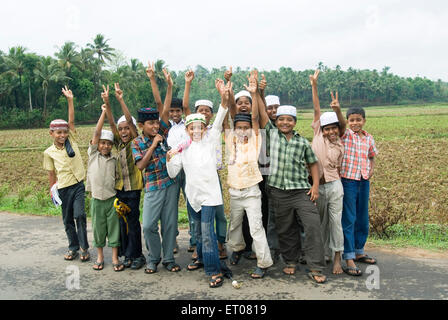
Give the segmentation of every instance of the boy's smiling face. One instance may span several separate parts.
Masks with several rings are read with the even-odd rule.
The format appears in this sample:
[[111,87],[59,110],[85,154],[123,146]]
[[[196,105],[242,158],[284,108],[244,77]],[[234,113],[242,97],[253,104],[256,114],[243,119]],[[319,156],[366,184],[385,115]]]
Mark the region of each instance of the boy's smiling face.
[[64,129],[59,129],[57,130],[50,130],[50,137],[51,135],[54,140],[54,144],[58,147],[61,148],[64,146],[65,142],[68,137],[69,133],[68,130]]
[[131,137],[131,129],[128,123],[126,122],[121,122],[118,126],[118,132],[121,139],[123,143],[126,143],[130,141]]
[[206,120],[206,123],[208,126],[213,115],[212,111],[211,111],[210,107],[203,105],[199,105],[196,111],[196,112],[204,115]]
[[204,134],[206,127],[204,126],[206,125],[201,122],[192,122],[194,123],[190,123],[186,128],[187,133],[192,141],[198,142],[202,139],[202,135]]
[[322,133],[324,138],[326,138],[331,142],[336,142],[339,137],[339,126],[336,124],[331,124],[322,128]]
[[238,98],[236,103],[237,113],[248,114],[252,113],[251,112],[252,106],[251,102],[249,98],[245,96],[241,96],[243,97]]
[[98,151],[104,156],[109,156],[111,152],[113,144],[110,140],[102,139],[100,139],[98,143]]
[[179,123],[181,121],[182,117],[182,113],[183,113],[182,109],[178,108],[170,108],[169,111],[169,118],[176,123]]
[[282,115],[276,118],[276,125],[279,130],[284,134],[288,134],[292,132],[296,124],[296,119],[293,117],[289,115]]
[[350,114],[347,119],[348,125],[351,130],[356,133],[357,133],[362,129],[365,124],[366,120],[361,114]]
[[146,120],[144,123],[140,122],[138,123],[139,127],[143,132],[144,135],[151,138],[157,135],[159,131],[160,127],[160,121],[158,120]]

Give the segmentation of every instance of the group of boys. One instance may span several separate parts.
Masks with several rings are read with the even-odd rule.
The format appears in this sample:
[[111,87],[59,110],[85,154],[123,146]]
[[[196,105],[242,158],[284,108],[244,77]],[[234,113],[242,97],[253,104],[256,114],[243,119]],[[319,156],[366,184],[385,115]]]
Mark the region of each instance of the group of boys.
[[[109,88],[104,87],[102,112],[89,145],[87,179],[78,145],[74,121],[73,93],[66,87],[61,90],[68,100],[69,122],[58,119],[50,123],[50,134],[55,141],[44,153],[44,168],[49,172],[50,188],[55,185],[62,201],[62,216],[69,244],[65,259],[74,260],[81,249],[80,261],[89,261],[84,201],[85,189],[92,193],[91,208],[94,242],[99,254],[92,268],[99,271],[104,268],[103,248],[107,238],[112,249],[112,261],[115,272],[126,268],[139,269],[146,264],[145,273],[155,273],[160,262],[172,273],[182,270],[173,256],[178,249],[176,238],[178,234],[178,204],[181,188],[185,199],[185,173],[182,169],[175,177],[170,177],[167,168],[167,152],[174,149],[180,152],[188,147],[188,136],[182,114],[190,117],[189,92],[195,74],[189,70],[185,75],[185,88],[183,100],[172,98],[173,81],[169,72],[163,70],[168,90],[163,104],[161,100],[155,77],[154,65],[149,64],[147,71],[157,108],[139,108],[137,121],[131,116],[123,99],[123,91],[115,83],[115,93],[124,114],[115,125],[109,102]],[[318,284],[327,280],[322,273],[327,260],[334,260],[333,273],[338,274],[343,271],[350,275],[358,276],[363,274],[354,261],[374,264],[376,260],[363,253],[368,233],[369,178],[373,175],[374,158],[377,152],[372,136],[362,129],[366,121],[363,108],[350,108],[347,113],[348,129],[336,96],[330,105],[335,112],[321,114],[317,93],[318,70],[310,79],[313,91],[314,116],[313,127],[315,136],[312,145],[294,130],[297,122],[297,111],[294,106],[281,105],[277,96],[264,96],[266,78],[258,82],[258,72],[250,78],[256,85],[253,91],[232,96],[230,104],[234,107],[230,117],[235,120],[248,121],[253,127],[255,118],[245,117],[257,108],[257,128],[263,129],[263,147],[257,162],[261,174],[258,187],[261,193],[264,232],[275,259],[281,256],[285,264],[284,274],[294,274],[301,255],[310,268],[309,277]],[[218,205],[213,216],[216,221],[216,237],[220,258],[227,258],[225,243],[229,238],[223,205]],[[200,100],[195,103],[195,111],[210,131],[214,104],[208,100]],[[243,226],[246,249],[232,252],[231,263],[236,264],[244,251],[249,252],[253,246],[256,258],[267,254],[255,245],[251,246],[250,228]],[[194,252],[192,258],[197,259],[195,232],[199,227],[194,225],[196,213],[186,198],[189,219],[190,241],[188,251]],[[216,151],[216,170],[223,169],[222,151],[220,146]],[[147,261],[142,253],[141,230],[149,253]],[[140,197],[142,188],[144,192],[142,229],[140,223]],[[113,131],[102,130],[106,116]],[[253,278],[263,278],[266,268],[261,268]],[[346,266],[341,266],[341,251],[346,262]],[[224,77],[230,82],[231,73],[227,71]],[[136,124],[143,133],[139,136]],[[242,95],[252,99],[239,99]],[[117,152],[111,152],[114,145]]]

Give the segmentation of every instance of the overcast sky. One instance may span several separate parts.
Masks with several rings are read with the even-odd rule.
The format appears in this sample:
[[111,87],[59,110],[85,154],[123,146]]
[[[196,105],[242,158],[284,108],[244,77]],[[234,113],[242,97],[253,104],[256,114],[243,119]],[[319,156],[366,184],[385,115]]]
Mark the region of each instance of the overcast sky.
[[23,45],[31,52],[52,56],[65,41],[72,41],[81,46],[89,42],[99,33],[104,34],[112,47],[120,50],[128,58],[137,58],[145,63],[149,59],[164,59],[171,70],[182,70],[199,64],[208,68],[225,66],[256,67],[260,70],[276,70],[282,66],[300,70],[316,67],[319,61],[333,68],[338,64],[345,70],[350,66],[359,69],[381,69],[385,66],[391,67],[391,72],[403,76],[425,76],[433,80],[441,79],[448,82],[448,1],[441,0],[411,1],[367,1],[363,0],[337,1],[311,0],[307,1],[263,0],[198,0],[135,1],[131,0],[83,1],[19,1],[2,1],[0,25],[0,50],[6,53],[11,46]]

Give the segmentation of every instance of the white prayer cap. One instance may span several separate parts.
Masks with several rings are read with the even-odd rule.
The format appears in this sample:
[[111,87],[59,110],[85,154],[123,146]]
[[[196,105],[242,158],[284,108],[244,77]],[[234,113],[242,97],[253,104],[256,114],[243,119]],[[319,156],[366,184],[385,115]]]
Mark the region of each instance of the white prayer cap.
[[186,127],[190,124],[194,122],[201,122],[205,125],[206,124],[206,120],[204,115],[200,113],[195,113],[187,116],[185,120],[185,125]]
[[269,95],[265,97],[266,105],[267,106],[276,105],[280,105],[280,101],[278,96],[273,95]]
[[244,96],[249,98],[252,99],[251,95],[248,91],[244,90],[243,90],[239,92],[235,95],[235,101],[241,97],[243,97]]
[[207,100],[203,99],[205,100],[199,100],[195,102],[195,109],[197,110],[198,107],[202,105],[208,106],[212,111],[213,113],[213,103],[211,101]]
[[335,112],[326,112],[322,114],[320,118],[320,123],[321,127],[325,126],[330,124],[339,123],[339,122],[338,118]]
[[294,117],[296,120],[297,118],[297,112],[296,107],[289,105],[278,106],[276,114],[277,118],[280,116],[284,115],[288,115]]
[[100,140],[108,140],[112,142],[114,142],[114,136],[112,132],[113,131],[106,130],[102,130],[101,133]]
[[[124,115],[120,117],[117,122],[117,127],[120,123],[124,122],[127,122],[126,118]],[[135,118],[133,116],[132,119],[133,123],[136,127],[137,125],[137,123]]]

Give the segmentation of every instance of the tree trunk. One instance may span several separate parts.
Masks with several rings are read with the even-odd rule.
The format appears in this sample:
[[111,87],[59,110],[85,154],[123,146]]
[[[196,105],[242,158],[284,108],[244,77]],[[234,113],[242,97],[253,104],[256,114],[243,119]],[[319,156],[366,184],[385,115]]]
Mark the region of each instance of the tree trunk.
[[29,97],[30,111],[34,110],[33,109],[32,102],[32,98],[31,91],[30,82],[29,84],[29,91],[28,89],[29,93]]
[[47,88],[45,88],[44,91],[44,101],[43,116],[44,120],[46,120],[47,112],[46,108],[46,104],[47,100],[46,102],[47,92]]

